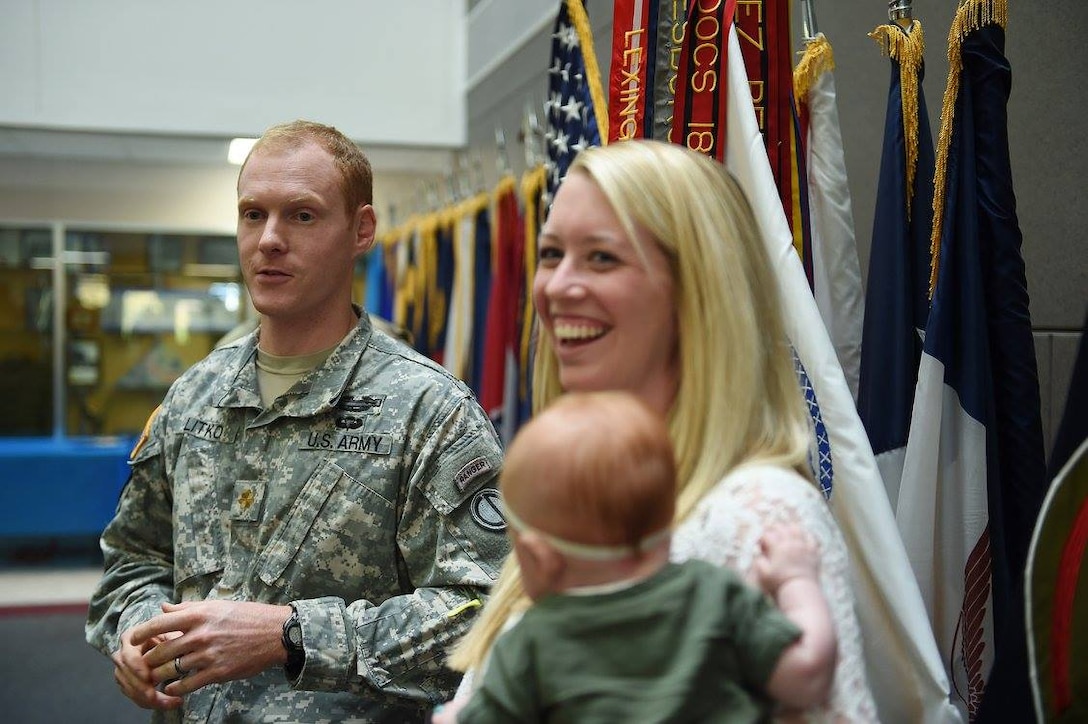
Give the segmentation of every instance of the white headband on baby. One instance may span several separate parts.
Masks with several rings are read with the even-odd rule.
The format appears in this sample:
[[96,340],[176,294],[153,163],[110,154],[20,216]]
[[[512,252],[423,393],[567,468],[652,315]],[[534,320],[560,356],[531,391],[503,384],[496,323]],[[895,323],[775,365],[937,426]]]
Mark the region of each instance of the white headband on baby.
[[644,538],[635,545],[607,545],[587,544],[566,540],[531,527],[524,522],[504,501],[504,515],[511,528],[519,532],[532,532],[544,539],[558,551],[573,558],[591,561],[615,561],[624,559],[630,556],[650,550],[671,535],[671,527],[666,527]]

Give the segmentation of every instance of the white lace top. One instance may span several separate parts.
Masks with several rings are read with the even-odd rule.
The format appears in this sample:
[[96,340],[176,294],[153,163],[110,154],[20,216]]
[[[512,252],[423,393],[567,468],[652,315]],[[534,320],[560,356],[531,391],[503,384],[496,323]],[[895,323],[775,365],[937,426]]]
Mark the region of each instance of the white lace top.
[[860,630],[850,587],[850,571],[847,548],[826,501],[814,485],[795,472],[776,466],[753,464],[736,468],[701,500],[694,511],[675,530],[672,546],[672,559],[678,561],[694,558],[733,568],[754,583],[753,563],[764,531],[771,525],[793,523],[801,526],[813,536],[820,552],[820,580],[823,591],[829,602],[838,637],[839,655],[829,705],[806,712],[795,720],[814,722],[878,722],[874,701],[866,679]]

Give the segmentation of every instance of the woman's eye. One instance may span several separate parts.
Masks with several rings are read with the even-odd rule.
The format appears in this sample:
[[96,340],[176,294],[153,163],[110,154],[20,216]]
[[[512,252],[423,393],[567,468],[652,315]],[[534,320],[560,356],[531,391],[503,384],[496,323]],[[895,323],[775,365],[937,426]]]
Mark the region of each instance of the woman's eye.
[[608,264],[618,261],[617,257],[613,254],[609,252],[599,251],[590,252],[589,259],[592,263],[599,264]]
[[539,250],[538,259],[540,262],[551,261],[557,261],[561,259],[563,255],[559,249],[552,247],[544,247]]

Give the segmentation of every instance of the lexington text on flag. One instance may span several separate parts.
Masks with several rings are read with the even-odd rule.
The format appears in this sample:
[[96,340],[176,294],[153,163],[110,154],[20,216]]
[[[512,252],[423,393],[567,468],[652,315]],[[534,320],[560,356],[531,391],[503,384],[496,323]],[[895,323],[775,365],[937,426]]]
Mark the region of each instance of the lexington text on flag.
[[612,51],[609,76],[608,141],[626,140],[651,136],[654,111],[652,92],[655,84],[654,77],[657,71],[658,39],[656,16],[659,8],[658,0],[613,0]]
[[926,318],[928,314],[929,251],[932,222],[934,151],[922,81],[924,77],[924,37],[921,23],[915,19],[908,28],[894,23],[878,26],[871,34],[891,61],[890,81],[872,233],[861,352],[858,409],[870,441],[893,509],[898,497]]
[[674,93],[679,71],[679,57],[688,10],[687,3],[661,0],[616,0],[613,4],[611,58],[608,97],[609,141],[643,138],[671,141]]
[[[756,117],[744,64],[730,61],[725,91],[728,95],[727,165],[743,186],[751,202],[777,274],[784,306],[788,333],[810,377],[830,436],[836,474],[831,506],[850,549],[859,617],[865,639],[868,678],[883,722],[959,722],[959,713],[949,702],[949,686],[917,588],[870,447],[833,348],[825,330],[792,239],[772,173]],[[729,28],[728,51],[731,58],[740,58],[740,44],[735,28]]]
[[807,176],[799,180],[799,189],[807,199],[809,243],[812,263],[812,290],[852,396],[856,401],[861,352],[864,301],[850,194],[847,178],[833,72],[834,64],[832,47],[823,34],[808,41],[804,53],[793,74],[801,143],[800,155]]
[[1007,5],[1001,0],[969,0],[958,9],[949,38],[950,71],[942,111],[934,190],[932,293],[897,510],[897,521],[953,681],[972,721],[1022,721],[1031,716],[1022,591],[1023,573],[1030,536],[1046,487],[1038,385],[1024,268],[1009,159],[1006,111],[1012,76],[1003,52]]

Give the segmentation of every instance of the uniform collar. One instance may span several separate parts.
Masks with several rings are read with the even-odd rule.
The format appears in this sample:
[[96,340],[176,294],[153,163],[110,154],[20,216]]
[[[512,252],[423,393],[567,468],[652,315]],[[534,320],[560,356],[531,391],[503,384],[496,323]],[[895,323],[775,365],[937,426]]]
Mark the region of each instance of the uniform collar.
[[[314,379],[310,378],[276,401],[272,407],[261,414],[258,421],[265,422],[283,415],[304,417],[322,413],[336,406],[354,377],[355,370],[361,362],[363,353],[372,336],[373,328],[368,314],[356,305],[352,305],[358,317],[358,323],[320,367],[319,389],[314,387]],[[224,378],[231,380],[217,406],[261,408],[256,365],[258,331],[245,337],[226,364]]]

